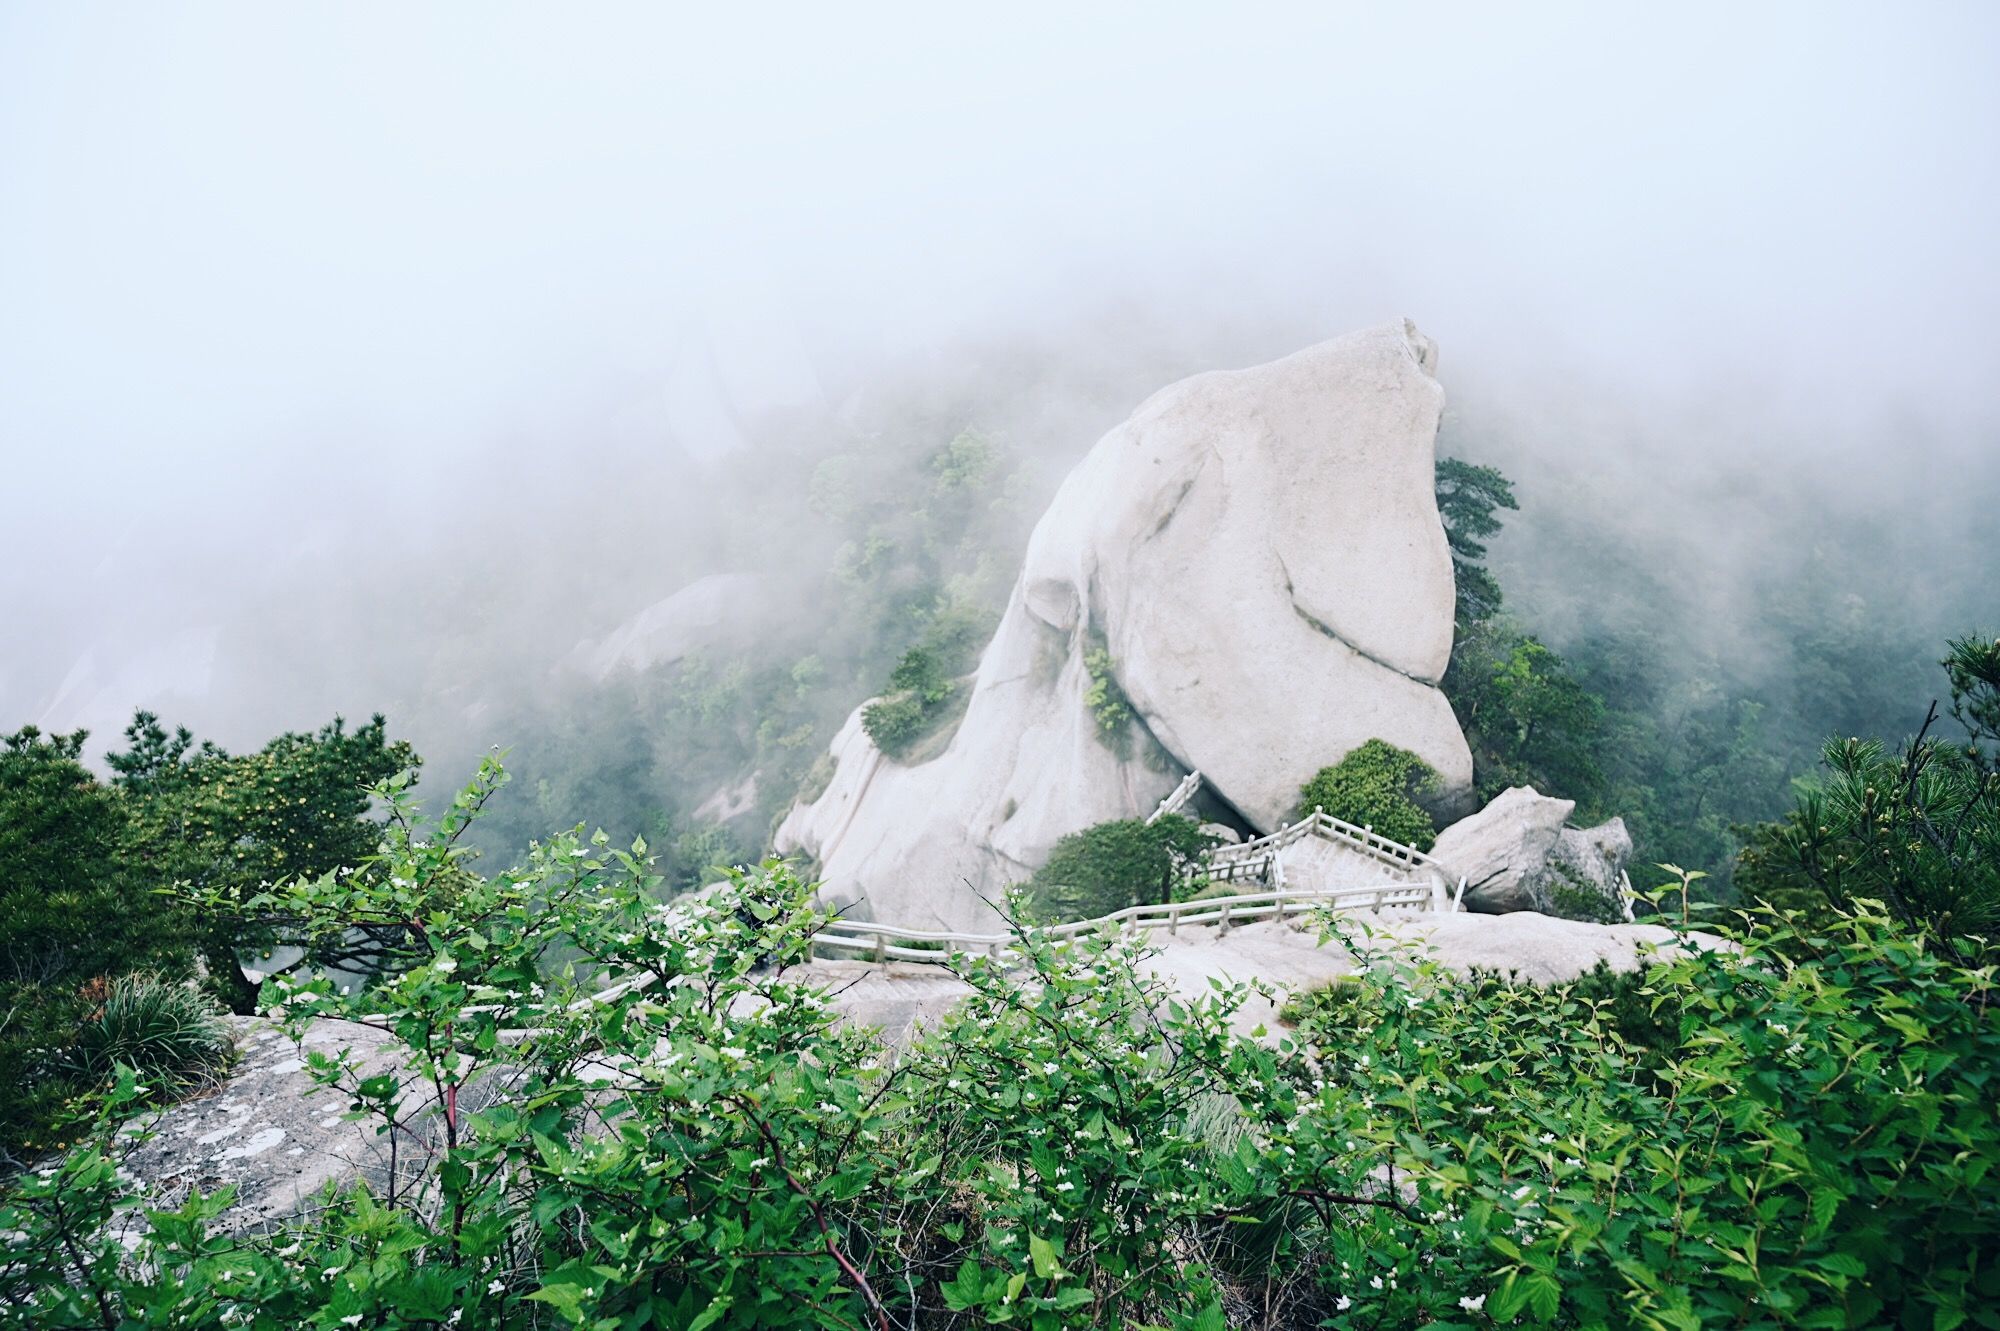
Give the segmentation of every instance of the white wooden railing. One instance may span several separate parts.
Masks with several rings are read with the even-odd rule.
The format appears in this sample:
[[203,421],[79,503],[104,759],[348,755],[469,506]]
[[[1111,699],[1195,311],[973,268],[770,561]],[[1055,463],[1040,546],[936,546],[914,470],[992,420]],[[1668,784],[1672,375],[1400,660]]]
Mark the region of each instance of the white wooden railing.
[[[1126,933],[1164,929],[1172,935],[1182,926],[1215,926],[1224,931],[1234,924],[1262,918],[1278,918],[1320,907],[1338,910],[1424,909],[1444,913],[1460,911],[1466,886],[1462,878],[1452,892],[1453,874],[1424,852],[1315,809],[1312,814],[1273,833],[1242,844],[1219,846],[1186,865],[1186,876],[1217,884],[1256,882],[1268,889],[1258,893],[1128,908],[1099,918],[1054,926],[1041,932],[1058,939],[1113,928]],[[951,951],[1000,955],[1013,949],[1013,934],[928,930],[842,919],[829,924],[813,935],[816,947],[874,960],[938,961]],[[1318,837],[1372,859],[1386,875],[1382,881],[1329,888],[1288,888],[1282,851],[1309,836]],[[1201,786],[1200,772],[1190,772],[1145,820],[1149,824],[1185,808]]]
[[1202,779],[1199,771],[1191,771],[1145,820],[1146,825],[1152,825],[1165,816],[1179,813],[1189,802],[1200,787]]
[[[1111,929],[1124,933],[1164,930],[1171,935],[1183,927],[1216,927],[1224,933],[1235,924],[1302,913],[1317,908],[1349,911],[1403,908],[1447,912],[1456,906],[1440,879],[1425,882],[1393,881],[1318,889],[1279,889],[1261,893],[1131,907],[1099,918],[1049,927],[1038,932],[1059,939]],[[871,961],[941,961],[950,951],[1000,955],[1013,950],[1013,934],[925,930],[839,919],[821,929],[814,937],[815,946],[858,955]]]
[[1263,877],[1282,872],[1281,851],[1311,835],[1361,853],[1401,877],[1413,877],[1427,872],[1450,882],[1454,876],[1440,863],[1419,850],[1376,833],[1370,827],[1354,825],[1317,809],[1309,816],[1264,837],[1238,845],[1218,847],[1190,867],[1190,873],[1204,873],[1212,881],[1238,881],[1246,877]]

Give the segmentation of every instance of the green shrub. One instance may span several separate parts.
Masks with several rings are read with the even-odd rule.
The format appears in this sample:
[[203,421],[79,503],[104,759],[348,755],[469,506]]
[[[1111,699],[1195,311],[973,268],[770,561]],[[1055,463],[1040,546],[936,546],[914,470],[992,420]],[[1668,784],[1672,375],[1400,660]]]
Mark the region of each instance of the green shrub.
[[1358,1022],[1372,1023],[1372,1015],[1364,1005],[1367,997],[1357,979],[1351,976],[1338,976],[1322,984],[1292,990],[1279,1007],[1279,1020],[1286,1025],[1295,1027],[1311,1022],[1317,1031],[1328,1033]]
[[907,651],[890,675],[890,693],[863,709],[862,726],[876,746],[886,755],[899,760],[909,758],[923,741],[963,710],[955,705],[964,702],[967,687],[953,677],[946,656],[964,653],[968,645],[954,636],[945,645],[935,646],[921,644]]
[[1426,851],[1436,842],[1436,825],[1418,801],[1436,794],[1441,787],[1437,773],[1418,756],[1379,739],[1370,739],[1332,766],[1323,768],[1302,786],[1298,816],[1304,817],[1318,808],[1332,816],[1373,830],[1385,837]]
[[920,698],[913,694],[902,694],[872,702],[863,710],[863,728],[878,748],[886,755],[896,757],[903,755],[926,733],[929,712]]
[[1989,1099],[2000,1072],[2000,993],[1992,973],[1956,963],[1873,910],[1833,918],[1809,937],[1767,920],[1739,938],[1743,951],[1708,950],[1660,960],[1636,977],[1597,973],[1553,989],[1486,979],[1471,985],[1430,963],[1379,968],[1362,979],[1372,1025],[1307,1023],[1341,1103],[1374,1103],[1356,1142],[1376,1142],[1430,1224],[1379,1211],[1334,1244],[1339,1260],[1397,1276],[1396,1284],[1352,1290],[1352,1316],[1337,1325],[1413,1325],[1450,1317],[1462,1297],[1496,1325],[1649,1327],[2000,1325],[1991,1294],[2000,1218],[1988,1195],[2000,1148]]
[[[2000,993],[1992,969],[1968,966],[1867,906],[1803,935],[1768,924],[1721,948],[1661,957],[1642,974],[1539,989],[1349,945],[1367,969],[1303,1005],[1297,1039],[1266,1041],[1238,1031],[1248,987],[1223,981],[1194,997],[1174,991],[1132,939],[1020,932],[1009,959],[956,958],[968,995],[890,1060],[798,968],[825,917],[782,864],[740,874],[701,908],[663,916],[644,859],[566,833],[537,845],[524,863],[437,902],[420,884],[461,867],[458,827],[483,801],[475,790],[434,826],[387,789],[395,810],[379,872],[288,883],[256,907],[331,933],[362,919],[402,921],[432,959],[351,994],[322,979],[266,987],[296,1039],[328,1019],[388,1030],[396,1076],[314,1048],[309,1075],[383,1132],[434,1124],[437,1149],[375,1189],[352,1183],[269,1235],[218,1234],[219,1197],[149,1211],[118,1175],[127,1140],[110,1114],[87,1145],[0,1189],[0,1323],[58,1330],[128,1326],[489,1329],[554,1325],[780,1331],[827,1327],[1219,1328],[1558,1327],[1996,1327],[2000,1156]],[[511,1093],[474,1113],[457,1092],[499,1072]],[[121,1067],[110,1095],[115,1110],[137,1105],[136,1077]],[[546,964],[559,937],[589,966]]]
[[233,1052],[233,1040],[222,1009],[209,997],[191,986],[143,972],[114,979],[106,986],[101,1009],[79,1029],[66,1059],[87,1079],[95,1084],[108,1080],[117,1064],[129,1065],[149,1084],[165,1091],[211,1083],[226,1070]]
[[723,876],[728,867],[749,858],[728,828],[714,824],[693,824],[674,835],[667,857],[667,886],[675,892],[691,891],[716,881]]
[[1878,741],[1833,739],[1823,747],[1821,774],[1798,784],[1795,807],[1783,820],[1752,829],[1739,861],[1738,879],[1750,898],[1813,915],[1846,907],[1858,899],[1883,901],[1898,919],[1971,957],[2000,955],[2000,640],[1981,635],[1953,639],[1944,662],[1951,689],[1950,713],[1967,734],[1949,742],[1932,733],[1940,720],[1935,702],[1914,739],[1893,752]]
[[1028,902],[1037,919],[1053,922],[1095,918],[1135,905],[1168,902],[1188,863],[1215,843],[1192,818],[1169,814],[1150,824],[1136,818],[1102,823],[1062,838],[1027,885]]
[[60,1140],[71,1101],[89,1089],[63,1055],[94,1008],[105,978],[143,967],[185,974],[192,969],[186,922],[155,889],[171,879],[127,849],[135,817],[134,802],[117,787],[99,782],[81,760],[86,733],[46,734],[31,726],[0,738],[0,1154],[43,1150]]

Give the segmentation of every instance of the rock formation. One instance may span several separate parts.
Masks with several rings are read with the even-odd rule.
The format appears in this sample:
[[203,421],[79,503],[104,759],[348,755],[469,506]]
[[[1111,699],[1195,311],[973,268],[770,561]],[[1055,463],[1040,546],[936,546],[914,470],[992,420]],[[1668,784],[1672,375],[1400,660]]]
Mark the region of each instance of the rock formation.
[[1190,768],[1250,828],[1267,831],[1290,815],[1302,780],[1373,736],[1416,752],[1441,773],[1448,802],[1464,800],[1472,775],[1469,751],[1437,683],[1448,661],[1453,621],[1453,570],[1434,500],[1434,442],[1442,403],[1434,345],[1406,322],[1349,335],[1254,369],[1200,375],[1159,392],[1089,451],[1036,527],[1003,621],[981,660],[964,718],[941,752],[912,767],[885,758],[868,740],[857,711],[834,741],[832,782],[780,828],[778,847],[815,856],[830,897],[888,922],[951,927],[991,926],[989,898],[1028,875],[1061,836],[1103,820],[1146,814]]
[[1624,916],[1626,904],[1622,875],[1632,850],[1632,840],[1621,818],[1590,829],[1567,827],[1575,802],[1545,796],[1523,785],[1501,793],[1482,810],[1444,830],[1430,854],[1468,882],[1465,909],[1493,915],[1524,910],[1578,918],[1615,918]]
[[600,682],[621,671],[637,671],[674,664],[697,652],[733,652],[753,645],[768,633],[761,578],[751,574],[727,573],[703,577],[633,615],[604,638],[579,644],[570,655],[570,664]]

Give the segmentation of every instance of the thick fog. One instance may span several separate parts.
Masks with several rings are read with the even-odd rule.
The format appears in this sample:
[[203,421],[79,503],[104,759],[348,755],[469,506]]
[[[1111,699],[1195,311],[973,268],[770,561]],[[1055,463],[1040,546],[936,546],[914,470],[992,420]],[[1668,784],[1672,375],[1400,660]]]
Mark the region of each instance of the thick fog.
[[828,557],[803,537],[733,522],[756,478],[896,429],[991,429],[1028,457],[1038,494],[1149,391],[1194,370],[1255,362],[1357,327],[1407,315],[1441,344],[1449,446],[1516,476],[1524,508],[1495,555],[1519,601],[1557,633],[1641,608],[1606,603],[1578,546],[1599,540],[1701,616],[1709,650],[1754,660],[1767,646],[1755,589],[1821,541],[1879,547],[1884,587],[1976,597],[2000,562],[1986,516],[2000,488],[2000,259],[2000,9],[1972,5],[1388,6],[845,7],[473,5],[0,6],[0,623],[0,726],[91,727],[102,747],[144,705],[235,745],[379,708],[427,751],[456,755],[518,738],[481,729],[482,698],[531,689],[574,648],[705,572]]

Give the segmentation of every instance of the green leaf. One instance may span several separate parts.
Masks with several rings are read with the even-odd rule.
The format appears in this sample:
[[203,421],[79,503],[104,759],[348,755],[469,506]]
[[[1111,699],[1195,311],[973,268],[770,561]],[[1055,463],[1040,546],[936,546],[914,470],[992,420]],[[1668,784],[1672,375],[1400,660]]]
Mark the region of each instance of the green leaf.
[[720,1320],[728,1311],[733,1302],[733,1296],[728,1294],[719,1294],[687,1326],[687,1331],[703,1331]]
[[1526,1304],[1528,1297],[1528,1289],[1517,1273],[1509,1273],[1490,1297],[1486,1310],[1494,1322],[1502,1324],[1510,1322]]
[[1538,1318],[1544,1322],[1553,1321],[1560,1306],[1562,1289],[1558,1281],[1550,1274],[1538,1272],[1528,1277],[1525,1283],[1528,1302]]
[[1029,1241],[1029,1250],[1035,1273],[1041,1279],[1055,1279],[1062,1273],[1056,1250],[1046,1239],[1039,1235],[1031,1235]]

